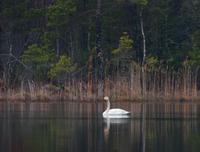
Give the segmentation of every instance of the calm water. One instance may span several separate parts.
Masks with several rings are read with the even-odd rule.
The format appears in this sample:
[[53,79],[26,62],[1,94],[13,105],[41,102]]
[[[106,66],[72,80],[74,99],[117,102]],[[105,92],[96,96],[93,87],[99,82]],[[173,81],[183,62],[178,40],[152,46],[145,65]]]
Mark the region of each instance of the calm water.
[[3,152],[146,152],[200,152],[200,104],[182,103],[168,103],[164,104],[160,103],[150,103],[146,104],[138,103],[127,103],[114,103],[114,105],[125,109],[131,111],[131,119],[103,119],[101,114],[105,108],[105,104],[99,103],[0,103],[0,151]]

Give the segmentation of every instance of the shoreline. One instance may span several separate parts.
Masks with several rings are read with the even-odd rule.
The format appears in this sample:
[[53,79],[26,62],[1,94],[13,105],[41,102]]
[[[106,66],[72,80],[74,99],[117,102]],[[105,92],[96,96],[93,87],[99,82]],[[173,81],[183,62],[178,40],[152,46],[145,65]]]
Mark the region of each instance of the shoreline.
[[[86,99],[82,100],[78,99],[61,99],[57,98],[51,99],[29,99],[31,98],[23,99],[14,99],[4,98],[6,99],[1,98],[0,101],[0,103],[7,103],[5,102],[14,103],[99,103],[104,102],[103,98],[101,99]],[[112,102],[115,103],[200,103],[200,99],[196,98],[197,99],[188,99],[182,98],[178,99],[176,98],[170,99],[160,98],[161,99],[157,98],[153,99],[118,99],[116,100],[112,99]]]

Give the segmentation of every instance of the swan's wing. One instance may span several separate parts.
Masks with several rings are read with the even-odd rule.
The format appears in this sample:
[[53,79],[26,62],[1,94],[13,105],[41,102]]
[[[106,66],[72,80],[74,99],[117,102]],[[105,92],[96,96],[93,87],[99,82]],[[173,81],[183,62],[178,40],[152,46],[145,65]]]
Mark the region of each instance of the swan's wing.
[[110,115],[126,115],[131,113],[127,111],[122,109],[110,109],[108,113]]

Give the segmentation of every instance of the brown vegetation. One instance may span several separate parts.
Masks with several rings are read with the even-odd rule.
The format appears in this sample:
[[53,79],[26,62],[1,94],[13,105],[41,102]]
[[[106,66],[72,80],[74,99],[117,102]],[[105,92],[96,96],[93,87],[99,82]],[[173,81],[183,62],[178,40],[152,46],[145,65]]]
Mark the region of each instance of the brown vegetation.
[[3,92],[1,88],[0,99],[3,101],[11,100],[38,101],[49,101],[56,100],[63,101],[74,100],[89,101],[102,100],[102,94],[112,97],[112,99],[117,101],[122,100],[129,100],[133,101],[140,100],[155,101],[168,100],[195,100],[199,99],[198,82],[198,70],[193,70],[189,68],[185,68],[177,70],[161,69],[151,69],[146,67],[141,68],[138,64],[131,64],[131,68],[123,67],[123,65],[119,68],[118,68],[117,72],[112,72],[112,70],[109,70],[107,75],[102,85],[104,86],[103,93],[99,93],[98,86],[97,82],[91,80],[91,74],[88,82],[79,77],[80,78],[72,78],[65,82],[64,87],[60,87],[49,84],[45,85],[40,85],[33,82],[28,81],[25,86],[25,82],[21,82],[21,86],[16,89],[8,89]]

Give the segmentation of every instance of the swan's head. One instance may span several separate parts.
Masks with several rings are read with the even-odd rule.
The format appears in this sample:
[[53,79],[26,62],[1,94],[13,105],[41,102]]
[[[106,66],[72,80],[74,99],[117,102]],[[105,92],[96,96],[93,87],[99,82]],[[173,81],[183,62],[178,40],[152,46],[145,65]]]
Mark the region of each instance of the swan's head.
[[105,95],[104,100],[108,101],[110,99],[108,98],[110,97],[106,96]]

